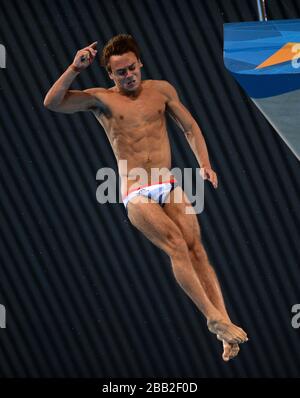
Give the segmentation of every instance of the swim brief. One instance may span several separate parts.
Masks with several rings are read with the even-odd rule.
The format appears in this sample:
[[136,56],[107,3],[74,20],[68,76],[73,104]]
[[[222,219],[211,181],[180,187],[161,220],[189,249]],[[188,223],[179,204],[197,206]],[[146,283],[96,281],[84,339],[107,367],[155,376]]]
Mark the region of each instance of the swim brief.
[[141,195],[155,201],[162,207],[163,207],[166,199],[169,193],[178,185],[177,181],[173,179],[169,181],[150,185],[142,186],[131,191],[123,198],[123,203],[127,211],[127,205],[130,200],[137,196]]

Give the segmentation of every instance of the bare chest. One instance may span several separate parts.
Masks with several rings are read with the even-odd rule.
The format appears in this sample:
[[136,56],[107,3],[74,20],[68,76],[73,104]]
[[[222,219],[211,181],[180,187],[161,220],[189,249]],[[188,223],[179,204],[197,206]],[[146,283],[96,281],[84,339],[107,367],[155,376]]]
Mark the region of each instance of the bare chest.
[[166,98],[160,93],[148,91],[143,93],[138,98],[130,98],[117,95],[110,99],[110,103],[108,105],[111,111],[112,119],[115,125],[122,126],[130,126],[145,125],[154,123],[157,121],[161,120],[164,114],[166,105]]

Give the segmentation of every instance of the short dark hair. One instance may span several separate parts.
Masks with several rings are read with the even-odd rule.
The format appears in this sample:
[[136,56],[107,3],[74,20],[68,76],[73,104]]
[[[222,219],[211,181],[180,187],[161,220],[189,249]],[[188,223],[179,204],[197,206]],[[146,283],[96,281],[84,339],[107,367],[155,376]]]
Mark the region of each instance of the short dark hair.
[[107,71],[111,71],[109,60],[112,55],[121,55],[128,52],[132,52],[136,55],[137,59],[140,59],[140,51],[137,43],[135,39],[131,35],[127,34],[118,34],[110,39],[103,48],[101,58],[101,65],[106,68]]

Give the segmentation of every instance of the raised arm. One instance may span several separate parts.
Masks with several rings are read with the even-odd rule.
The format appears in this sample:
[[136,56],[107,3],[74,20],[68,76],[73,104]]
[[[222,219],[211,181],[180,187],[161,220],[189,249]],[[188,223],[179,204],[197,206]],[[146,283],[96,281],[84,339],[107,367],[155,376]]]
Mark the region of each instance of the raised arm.
[[181,102],[175,89],[171,84],[165,81],[161,81],[160,84],[163,91],[167,97],[167,111],[184,133],[187,140],[200,165],[200,172],[203,178],[209,180],[216,189],[218,182],[216,173],[212,169],[210,164],[208,152],[204,137],[199,126],[188,110],[184,106]]
[[88,89],[83,91],[77,90],[69,90],[69,88],[76,77],[93,62],[97,53],[96,46],[98,42],[95,42],[90,45],[82,49],[77,52],[73,62],[53,85],[48,92],[44,100],[44,106],[50,110],[65,113],[72,113],[80,111],[86,111],[92,108],[101,107],[101,103],[94,94],[98,89]]

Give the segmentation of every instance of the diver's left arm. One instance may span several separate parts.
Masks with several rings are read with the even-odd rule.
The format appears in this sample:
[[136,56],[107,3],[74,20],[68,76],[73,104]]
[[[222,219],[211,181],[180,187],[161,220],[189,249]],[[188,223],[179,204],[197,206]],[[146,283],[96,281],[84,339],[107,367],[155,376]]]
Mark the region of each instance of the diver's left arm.
[[161,86],[167,97],[167,111],[184,133],[187,140],[200,165],[200,173],[203,178],[209,180],[216,189],[218,182],[216,173],[212,170],[207,149],[206,143],[200,128],[195,120],[190,113],[181,102],[176,91],[172,85],[165,81],[161,82]]

